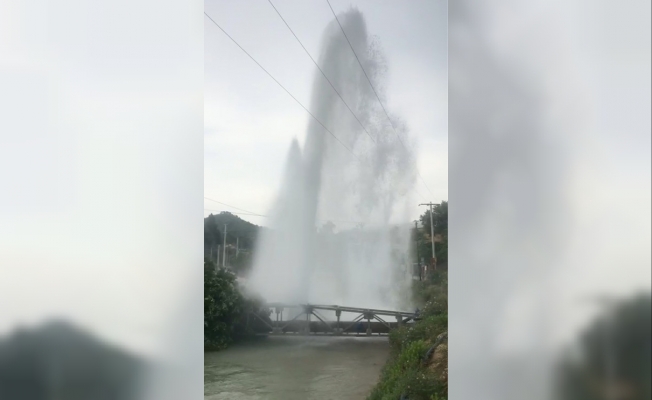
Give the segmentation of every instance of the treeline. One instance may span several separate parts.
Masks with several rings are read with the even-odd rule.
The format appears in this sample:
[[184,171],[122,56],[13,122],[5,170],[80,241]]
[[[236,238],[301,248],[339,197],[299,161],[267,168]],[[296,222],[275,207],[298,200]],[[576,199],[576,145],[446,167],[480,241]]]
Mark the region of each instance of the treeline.
[[[204,219],[204,257],[210,260],[217,265],[221,265],[225,260],[227,265],[238,274],[246,274],[250,269],[257,240],[263,228],[240,218],[240,217],[229,212],[223,212],[219,214],[212,214]],[[445,200],[433,207],[433,229],[436,242],[435,249],[437,263],[442,269],[446,269],[448,260],[448,204]],[[419,227],[412,230],[411,249],[411,257],[416,262],[423,260],[426,264],[430,262],[432,255],[430,219],[430,212],[428,209],[419,219]],[[333,224],[329,222],[318,229],[319,234],[332,234],[335,228]],[[355,233],[356,229],[340,232],[339,236],[345,236]],[[226,231],[226,258],[224,253],[225,249],[224,231]]]
[[[212,214],[204,219],[204,244],[205,254],[204,277],[204,326],[205,348],[209,350],[221,349],[229,345],[232,341],[250,337],[256,332],[265,332],[267,328],[258,318],[252,317],[255,312],[261,319],[269,320],[269,310],[261,308],[261,302],[255,299],[246,299],[238,288],[237,275],[245,275],[251,268],[257,239],[262,228],[228,212],[223,212],[217,215]],[[445,307],[441,305],[446,303],[446,280],[441,270],[427,280],[422,282],[415,282],[414,294],[416,303],[424,310],[424,319],[415,325],[421,327],[423,334],[430,335],[446,329],[447,314]],[[433,227],[437,240],[436,253],[438,266],[444,266],[447,262],[447,202],[442,202],[433,209]],[[413,245],[427,261],[431,256],[430,215],[428,211],[420,217],[421,226],[413,232]],[[421,345],[432,342],[433,337],[427,340],[403,328],[393,334],[391,342],[397,357],[414,341],[420,341]],[[331,222],[318,229],[318,234],[333,235],[334,226]],[[356,229],[335,234],[342,240],[352,240],[349,236],[356,234]],[[383,385],[382,392],[394,384]],[[226,250],[224,245],[226,226]],[[225,260],[226,268],[222,267]]]

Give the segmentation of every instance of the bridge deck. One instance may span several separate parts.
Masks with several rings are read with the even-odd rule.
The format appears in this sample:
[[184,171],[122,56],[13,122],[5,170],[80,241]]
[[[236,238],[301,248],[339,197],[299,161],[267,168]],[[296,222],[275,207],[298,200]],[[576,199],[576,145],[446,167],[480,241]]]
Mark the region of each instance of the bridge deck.
[[378,315],[394,316],[399,315],[405,317],[414,317],[418,316],[414,312],[386,310],[358,307],[352,307],[333,305],[303,304],[270,303],[266,303],[267,307],[272,308],[295,308],[306,309],[308,308],[318,310],[340,311],[344,312],[361,313],[369,312]]
[[[274,335],[293,332],[302,332],[306,335],[324,330],[336,335],[352,333],[355,329],[361,334],[362,325],[366,326],[366,336],[374,334],[387,333],[392,329],[399,327],[419,317],[416,313],[410,312],[385,310],[357,307],[350,307],[334,305],[299,304],[273,303],[264,304],[271,312],[276,312],[276,321],[271,320],[268,316],[252,313],[254,317],[270,329]],[[292,319],[283,321],[283,313],[284,309],[298,309],[299,311]],[[335,312],[337,321],[329,321],[316,311],[328,311]],[[353,320],[341,321],[342,313],[349,313],[358,314]],[[396,322],[385,320],[388,316],[396,318]],[[317,320],[311,321],[313,315]],[[300,317],[306,318],[301,321]]]

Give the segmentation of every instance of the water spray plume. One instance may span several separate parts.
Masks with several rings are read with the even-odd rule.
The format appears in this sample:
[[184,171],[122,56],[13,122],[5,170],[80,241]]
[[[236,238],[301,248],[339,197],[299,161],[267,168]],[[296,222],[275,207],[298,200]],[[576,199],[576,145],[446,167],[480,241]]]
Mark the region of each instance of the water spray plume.
[[[261,234],[253,270],[249,279],[249,287],[268,301],[278,302],[334,304],[394,309],[408,307],[410,275],[408,251],[409,247],[410,217],[408,210],[413,202],[409,195],[415,183],[416,171],[409,145],[403,146],[391,127],[387,124],[383,109],[349,45],[349,40],[377,91],[383,87],[384,60],[376,42],[369,38],[363,16],[358,10],[352,9],[338,16],[348,38],[344,37],[337,22],[333,20],[325,30],[314,79],[310,111],[316,118],[309,121],[303,148],[296,139],[291,145],[282,184],[270,213],[270,229]],[[318,226],[318,221],[357,221],[359,227],[329,224]],[[408,141],[407,130],[399,118],[393,117],[395,129]],[[346,147],[340,145],[325,131],[324,127],[337,134]],[[368,133],[377,140],[370,141]]]

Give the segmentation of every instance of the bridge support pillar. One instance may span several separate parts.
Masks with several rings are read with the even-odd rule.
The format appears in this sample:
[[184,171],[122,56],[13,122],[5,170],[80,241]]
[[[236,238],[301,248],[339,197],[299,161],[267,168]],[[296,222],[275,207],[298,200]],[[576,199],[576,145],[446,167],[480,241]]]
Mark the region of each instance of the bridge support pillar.
[[366,314],[365,312],[365,317],[367,320],[367,325],[366,334],[367,336],[371,336],[372,335],[371,320],[371,318],[374,316],[370,313],[372,312],[367,312]]
[[307,335],[310,335],[310,331],[311,331],[310,327],[311,321],[312,307],[305,307],[306,321],[306,325],[304,333]]
[[341,309],[337,309],[336,312],[336,316],[337,320],[336,325],[334,331],[333,330],[334,335],[339,336],[342,334],[342,329],[340,326]]
[[402,314],[401,315],[400,313],[396,315],[397,322],[397,326],[398,328],[402,327],[403,323],[403,319]]
[[278,335],[283,333],[280,324],[282,321],[282,317],[283,307],[275,307],[276,319],[274,326],[272,329],[272,334],[274,335]]

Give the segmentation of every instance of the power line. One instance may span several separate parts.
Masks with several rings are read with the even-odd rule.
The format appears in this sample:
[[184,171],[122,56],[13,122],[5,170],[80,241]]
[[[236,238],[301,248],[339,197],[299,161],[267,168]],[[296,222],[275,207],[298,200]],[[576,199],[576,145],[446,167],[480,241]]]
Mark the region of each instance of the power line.
[[294,96],[270,73],[255,59],[232,37],[218,24],[205,12],[204,13],[206,16],[212,22],[235,44],[253,61],[285,91],[298,104],[318,123],[345,148],[359,161],[361,160],[355,155],[351,149],[347,146],[338,138]]
[[260,216],[263,217],[267,217],[267,216],[250,211],[227,204],[207,197],[204,197],[204,199],[209,200],[222,205],[242,211],[249,214],[250,215]]
[[[329,0],[326,0],[327,3],[341,30],[355,57],[372,89],[373,92],[378,100],[378,101],[388,120],[390,125],[395,133],[401,144],[407,149],[390,118],[381,100],[363,66],[360,60],[342,26]],[[424,185],[428,190],[434,198],[434,195],[417,169],[417,173],[423,182]]]
[[[271,0],[267,0],[280,18],[303,49],[308,56],[329,84],[333,90],[338,96],[353,116],[373,142],[377,144],[376,140],[373,138],[367,129],[354,112],[338,91],[322,69],[312,56],[292,29],[279,11],[275,6]],[[415,189],[416,193],[423,198],[426,199],[419,191]],[[420,175],[417,169],[417,173],[420,177]],[[372,90],[376,91],[372,86]],[[406,146],[403,144],[404,148]]]
[[300,45],[311,60],[315,65],[334,91],[342,101],[347,108],[373,142],[376,143],[376,141],[371,135],[367,129],[360,120],[335,87],[316,61],[314,59],[289,25],[278,10],[274,5],[271,0],[267,0],[273,8]]
[[[353,157],[358,161],[361,162],[360,158],[354,154],[352,150],[347,146],[336,136],[317,118],[293,95],[268,71],[254,58],[231,36],[214,20],[204,11],[205,16],[216,26],[238,47],[253,61],[271,78],[298,104],[318,123],[331,135],[346,149],[350,152]],[[365,131],[369,134],[368,132],[354,114],[343,99],[342,100],[345,104],[353,114],[356,119],[361,125]],[[337,92],[332,84],[328,79],[319,66],[315,63],[324,76],[329,82],[337,94]],[[424,196],[415,188],[415,192],[420,196],[425,199],[427,198]],[[419,176],[423,181],[423,179],[417,169],[416,171]],[[294,36],[294,33],[289,27],[286,22],[286,24]],[[306,50],[311,59],[314,63],[314,60]],[[372,140],[376,143],[374,139],[369,135]],[[279,14],[285,23],[285,21],[279,13]],[[303,46],[300,41],[299,42],[303,48]],[[272,4],[275,10],[277,9]],[[426,185],[429,191],[431,190]],[[375,88],[374,91],[375,94]],[[391,125],[391,119],[390,122]],[[400,135],[399,138],[400,141]],[[330,2],[329,5],[330,7]],[[348,37],[347,40],[348,42]],[[305,46],[304,49],[305,51]],[[356,57],[357,59],[357,54]],[[364,73],[364,68],[363,71]],[[366,76],[366,71],[365,74]],[[373,90],[373,85],[372,88]],[[382,102],[381,105],[382,107]],[[398,132],[397,135],[398,137]],[[256,214],[259,215],[261,214]]]
[[223,213],[227,212],[231,214],[237,215],[250,216],[254,216],[263,217],[267,218],[269,216],[264,215],[249,213],[242,213],[227,211],[223,210],[205,209],[204,210],[204,211],[215,212],[219,213]]

